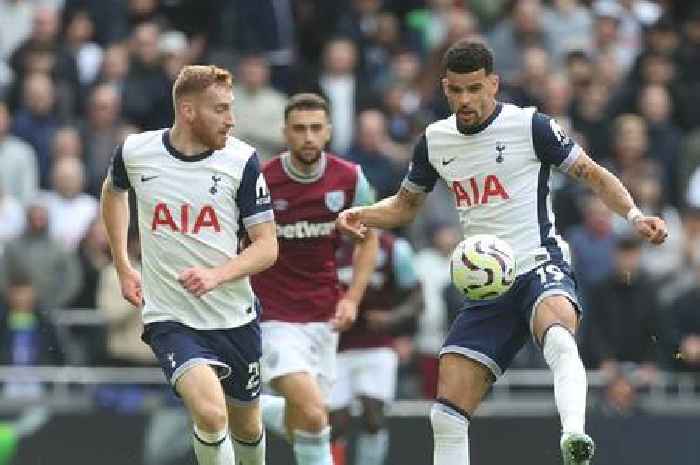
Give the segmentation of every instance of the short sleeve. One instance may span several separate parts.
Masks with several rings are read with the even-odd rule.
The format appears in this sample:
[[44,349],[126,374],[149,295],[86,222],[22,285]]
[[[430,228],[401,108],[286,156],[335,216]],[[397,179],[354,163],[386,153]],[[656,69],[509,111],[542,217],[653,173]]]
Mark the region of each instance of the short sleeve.
[[358,173],[357,177],[354,200],[353,201],[353,206],[365,206],[373,204],[375,201],[375,197],[374,192],[361,167],[358,164],[357,169]]
[[112,186],[115,190],[126,191],[132,187],[128,177],[123,158],[123,144],[119,144],[114,150],[109,169],[108,175],[111,179]]
[[414,288],[418,283],[418,278],[413,264],[414,258],[414,252],[412,246],[404,239],[398,238],[394,241],[393,248],[393,273],[398,287],[405,290]]
[[543,163],[547,163],[555,166],[564,172],[569,169],[581,152],[577,145],[566,133],[554,119],[541,113],[534,113],[532,120],[532,136],[534,149],[537,156]]
[[412,160],[408,172],[401,186],[412,192],[419,193],[424,193],[432,191],[439,177],[438,173],[433,166],[429,162],[426,136],[424,135],[415,147]]
[[271,203],[271,198],[269,190],[263,174],[260,169],[259,161],[256,153],[253,153],[248,160],[244,169],[240,185],[235,199],[243,225],[248,228],[256,224],[275,220],[274,219]]

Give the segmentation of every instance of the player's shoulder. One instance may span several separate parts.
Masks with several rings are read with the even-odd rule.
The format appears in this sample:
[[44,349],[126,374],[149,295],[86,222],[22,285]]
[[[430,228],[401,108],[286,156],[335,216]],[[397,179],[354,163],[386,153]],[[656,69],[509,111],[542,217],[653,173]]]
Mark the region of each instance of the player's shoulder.
[[255,148],[242,140],[233,136],[229,136],[224,147],[225,148],[219,149],[227,155],[230,155],[230,159],[236,162],[245,164],[256,152]]
[[155,148],[163,148],[163,136],[166,130],[167,129],[157,129],[128,135],[125,139],[122,145],[122,151],[123,155],[139,155],[145,153],[150,152]]
[[327,161],[327,167],[334,171],[339,170],[349,172],[357,172],[359,165],[351,161],[344,159],[337,155],[330,153],[326,152],[325,154]]
[[437,120],[429,124],[426,128],[424,134],[426,138],[431,138],[434,136],[442,134],[458,134],[456,123],[456,116],[453,114],[448,117],[443,119]]

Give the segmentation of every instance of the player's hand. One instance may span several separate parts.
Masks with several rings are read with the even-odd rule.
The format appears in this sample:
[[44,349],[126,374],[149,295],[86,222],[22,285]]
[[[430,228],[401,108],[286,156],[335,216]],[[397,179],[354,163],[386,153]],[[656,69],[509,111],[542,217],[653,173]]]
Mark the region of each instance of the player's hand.
[[216,269],[212,268],[190,267],[179,274],[178,280],[184,288],[196,297],[200,297],[216,287],[222,282]]
[[330,322],[334,330],[339,331],[343,331],[349,328],[353,324],[356,319],[358,310],[358,304],[353,300],[346,298],[341,298],[336,306],[336,311]]
[[143,296],[141,276],[138,271],[131,267],[128,267],[118,272],[122,296],[135,307],[141,307],[143,304]]
[[389,311],[380,310],[374,309],[376,310],[363,310],[362,315],[366,322],[368,329],[375,331],[380,331],[385,330],[389,328],[393,325],[393,317]]
[[683,339],[680,348],[680,353],[684,361],[689,364],[694,365],[700,363],[700,336],[692,335]]
[[665,221],[662,218],[643,216],[638,219],[634,222],[634,226],[638,233],[645,239],[653,244],[658,245],[663,243],[667,237],[668,233]]
[[367,231],[367,226],[361,222],[361,207],[355,207],[343,211],[338,216],[336,222],[336,227],[340,232],[345,233],[357,240],[363,240]]

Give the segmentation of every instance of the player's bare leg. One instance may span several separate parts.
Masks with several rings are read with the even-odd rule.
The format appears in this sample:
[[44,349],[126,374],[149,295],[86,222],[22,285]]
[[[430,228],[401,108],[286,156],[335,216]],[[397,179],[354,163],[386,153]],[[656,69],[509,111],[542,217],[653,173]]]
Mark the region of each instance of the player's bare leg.
[[261,407],[259,401],[244,404],[229,400],[227,404],[229,423],[236,460],[236,465],[261,465],[265,463],[265,448],[266,442],[261,417]]
[[438,392],[436,402],[431,409],[430,417],[434,438],[434,454],[433,465],[464,465],[469,463],[468,429],[470,418],[495,380],[491,371],[485,366],[478,362],[460,355],[447,353],[441,356],[439,365]]
[[355,465],[383,465],[388,451],[389,441],[389,436],[388,431],[385,427],[384,409],[385,405],[381,400],[364,396],[359,397],[362,407],[362,430],[358,435],[356,448],[355,461]]
[[229,465],[234,463],[234,452],[228,432],[226,402],[222,386],[213,368],[207,365],[196,365],[185,372],[177,381],[176,388],[192,418],[194,425],[194,449],[199,465]]
[[292,441],[294,454],[298,465],[332,465],[332,460],[330,448],[330,430],[326,405],[320,388],[315,378],[310,374],[302,372],[281,376],[272,380],[271,384],[274,389],[285,398],[286,403],[285,414],[286,426]]
[[582,363],[574,337],[578,322],[578,316],[570,300],[566,296],[557,295],[544,298],[536,307],[533,322],[533,333],[543,349],[544,357],[554,376],[554,386],[555,400],[562,424],[562,436],[560,444],[565,465],[588,465],[594,452],[594,444],[591,438],[584,433],[587,388],[585,368]]

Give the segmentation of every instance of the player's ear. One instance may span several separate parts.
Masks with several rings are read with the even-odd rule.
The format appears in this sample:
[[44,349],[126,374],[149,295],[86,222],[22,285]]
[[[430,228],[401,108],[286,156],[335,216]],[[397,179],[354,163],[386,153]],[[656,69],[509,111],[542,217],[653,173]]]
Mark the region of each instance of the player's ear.
[[443,92],[447,97],[448,91],[447,93],[448,87],[447,89],[448,83],[448,79],[445,77],[444,76],[441,80],[442,90],[443,88]]
[[324,144],[327,145],[330,141],[333,127],[331,123],[327,124],[325,131],[326,132]]
[[494,96],[498,93],[500,82],[500,77],[496,74],[495,73],[491,73],[488,77],[489,82],[492,89],[492,92]]

